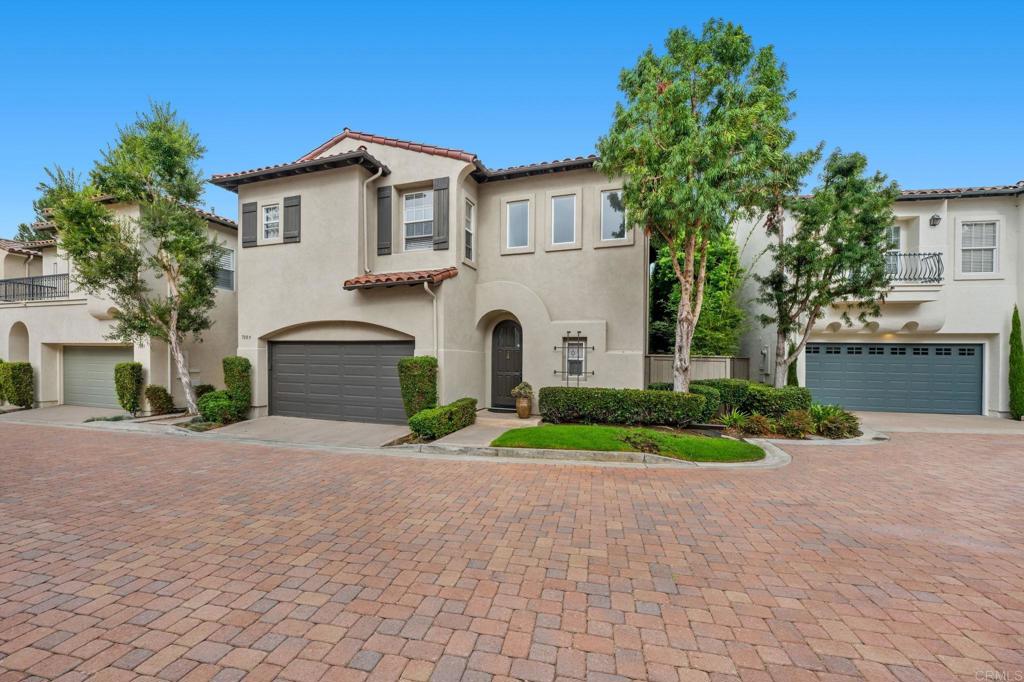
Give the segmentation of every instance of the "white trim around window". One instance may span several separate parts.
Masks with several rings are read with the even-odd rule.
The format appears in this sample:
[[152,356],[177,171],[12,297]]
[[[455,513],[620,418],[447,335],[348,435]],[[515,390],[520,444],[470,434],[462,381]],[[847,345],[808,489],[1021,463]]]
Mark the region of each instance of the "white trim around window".
[[596,188],[596,196],[594,200],[596,215],[594,219],[590,220],[594,227],[589,229],[593,229],[594,248],[608,248],[630,246],[635,243],[635,235],[636,229],[630,229],[627,217],[623,208],[622,227],[622,237],[605,238],[615,234],[613,225],[607,223],[612,216],[606,214],[611,207],[606,205],[609,201],[612,193],[622,197],[623,187],[621,181],[604,183]]
[[468,197],[465,196],[463,210],[463,256],[464,260],[470,263],[474,263],[476,259],[476,232],[475,228],[476,222],[476,205],[474,201]]
[[956,279],[1002,279],[1001,265],[1002,227],[1000,218],[972,218],[970,219],[958,219],[956,224],[954,256],[956,263],[955,273]]
[[627,224],[625,216],[625,208],[621,205],[623,192],[621,188],[601,190],[599,194],[600,200],[600,242],[621,242],[627,238]]
[[583,187],[572,187],[545,193],[545,215],[543,221],[545,228],[545,241],[544,246],[546,251],[557,251],[578,249],[582,248],[582,221],[581,223]]
[[235,289],[235,251],[227,247],[223,247],[218,261],[215,282],[216,288],[232,291]]
[[535,196],[531,194],[509,196],[501,198],[500,237],[500,254],[509,255],[524,253],[532,253],[535,249],[534,231],[535,217]]
[[422,189],[403,193],[402,197],[403,225],[403,251],[431,250],[433,246],[433,189]]
[[283,215],[280,203],[263,204],[260,211],[261,221],[259,233],[259,243],[264,244],[277,243],[282,241],[283,237]]

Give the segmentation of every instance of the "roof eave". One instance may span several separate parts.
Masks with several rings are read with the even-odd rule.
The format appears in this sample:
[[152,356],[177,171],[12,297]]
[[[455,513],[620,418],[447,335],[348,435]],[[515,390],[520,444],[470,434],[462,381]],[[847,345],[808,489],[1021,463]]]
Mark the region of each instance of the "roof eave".
[[1003,196],[1008,197],[1024,194],[1024,187],[1012,187],[984,190],[969,190],[957,192],[934,192],[930,193],[918,192],[912,192],[899,196],[896,201],[916,201],[939,200],[970,198],[993,197]]
[[492,182],[571,171],[592,169],[598,160],[597,158],[587,158],[532,165],[520,167],[492,170],[488,169],[482,164],[477,164],[478,170],[470,174],[478,182]]
[[328,170],[353,166],[359,166],[372,173],[379,171],[385,176],[390,174],[390,169],[364,150],[327,157],[319,158],[231,175],[214,176],[209,179],[210,183],[236,193],[240,185]]

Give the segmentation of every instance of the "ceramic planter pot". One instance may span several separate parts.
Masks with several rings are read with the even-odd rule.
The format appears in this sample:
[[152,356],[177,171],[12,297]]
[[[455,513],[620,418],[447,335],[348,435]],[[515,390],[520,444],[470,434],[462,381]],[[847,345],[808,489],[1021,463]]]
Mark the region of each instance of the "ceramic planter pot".
[[516,408],[517,416],[522,419],[525,419],[529,417],[531,413],[532,403],[531,399],[527,397],[521,397],[516,399]]

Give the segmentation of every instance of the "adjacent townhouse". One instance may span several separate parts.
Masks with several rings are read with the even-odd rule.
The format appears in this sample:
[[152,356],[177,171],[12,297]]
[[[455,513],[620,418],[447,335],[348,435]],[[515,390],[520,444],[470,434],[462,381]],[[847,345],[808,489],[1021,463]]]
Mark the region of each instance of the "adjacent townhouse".
[[[133,360],[142,363],[146,383],[166,386],[179,406],[185,402],[177,372],[166,344],[156,340],[134,345],[108,340],[114,312],[111,302],[76,289],[73,264],[61,253],[56,238],[29,242],[0,240],[0,359],[31,362],[35,370],[37,400],[40,406],[61,404],[118,408],[113,381],[114,364]],[[235,353],[237,329],[237,299],[235,269],[237,230],[234,221],[203,211],[209,230],[225,248],[218,274],[216,304],[211,316],[215,323],[199,342],[189,341],[185,346],[192,382],[223,385],[221,359]],[[115,215],[128,219],[138,216],[138,206],[118,203],[111,197],[101,197]],[[40,224],[41,230],[53,232],[53,225]]]
[[238,193],[241,237],[238,261],[238,352],[254,364],[253,414],[404,423],[396,366],[402,356],[429,355],[438,357],[440,401],[474,396],[482,407],[512,408],[511,388],[524,380],[536,387],[567,384],[641,388],[644,375],[647,246],[641,231],[628,229],[620,201],[621,184],[593,170],[594,156],[494,170],[468,152],[345,130],[291,163],[213,176],[212,183]]
[[[1024,241],[1020,238],[1024,223],[1023,180],[1013,185],[904,191],[894,206],[896,220],[889,233],[890,249],[887,259],[893,283],[877,319],[850,327],[843,325],[840,306],[833,307],[815,326],[798,367],[801,384],[810,388],[816,400],[861,410],[1004,415],[1008,414],[1008,344],[1012,308],[1024,300]],[[744,338],[741,353],[751,358],[751,378],[768,382],[773,375],[775,332],[753,324]],[[738,234],[744,266],[755,272],[766,272],[771,263],[761,255],[767,244],[762,222],[741,224]],[[755,281],[748,279],[743,294],[752,321],[758,312]]]

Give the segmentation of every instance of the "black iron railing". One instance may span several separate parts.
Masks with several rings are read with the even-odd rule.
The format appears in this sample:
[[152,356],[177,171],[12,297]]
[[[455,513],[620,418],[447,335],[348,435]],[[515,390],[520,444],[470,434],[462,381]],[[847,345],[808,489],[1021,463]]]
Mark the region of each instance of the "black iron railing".
[[65,273],[21,278],[0,279],[0,302],[15,302],[67,298],[69,294],[69,275]]
[[886,255],[886,270],[892,283],[940,283],[943,279],[944,270],[942,253],[914,253],[890,252]]

